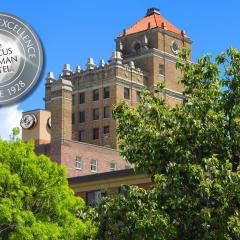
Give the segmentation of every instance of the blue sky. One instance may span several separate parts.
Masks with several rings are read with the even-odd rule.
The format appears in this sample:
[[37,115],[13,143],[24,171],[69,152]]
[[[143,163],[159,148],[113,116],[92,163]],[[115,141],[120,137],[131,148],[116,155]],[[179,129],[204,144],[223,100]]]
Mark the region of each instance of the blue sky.
[[46,53],[45,68],[43,76],[34,92],[20,103],[19,108],[23,111],[45,107],[43,102],[45,77],[48,71],[53,71],[56,77],[60,73],[64,63],[70,63],[73,70],[79,64],[84,68],[88,57],[92,56],[97,64],[101,58],[108,60],[115,46],[114,39],[123,29],[128,27],[137,21],[145,15],[147,8],[156,7],[160,9],[161,14],[178,28],[186,30],[187,35],[193,40],[193,61],[205,53],[213,53],[214,56],[230,47],[230,46],[240,48],[240,43],[239,39],[240,33],[239,20],[240,0],[218,1],[216,0],[210,1],[203,0],[199,1],[187,0],[183,1],[171,0],[166,1],[146,0],[132,0],[112,1],[108,0],[102,1],[97,0],[87,1],[72,0],[64,1],[43,0],[39,1],[20,0],[0,0],[1,11],[11,13],[20,17],[30,24],[38,33],[42,41]]

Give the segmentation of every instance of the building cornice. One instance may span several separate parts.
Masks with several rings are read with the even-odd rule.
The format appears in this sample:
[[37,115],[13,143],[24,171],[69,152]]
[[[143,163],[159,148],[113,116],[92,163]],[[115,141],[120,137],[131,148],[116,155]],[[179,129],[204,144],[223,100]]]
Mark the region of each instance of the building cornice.
[[150,32],[150,31],[155,32],[156,32],[156,31],[169,36],[172,37],[173,37],[182,41],[184,41],[190,44],[192,44],[192,41],[187,35],[183,36],[170,31],[166,29],[163,29],[159,27],[154,27],[156,28],[147,29],[136,33],[128,34],[124,36],[117,37],[115,40],[116,41],[118,39],[132,38],[136,38],[136,36],[140,35],[140,36]]

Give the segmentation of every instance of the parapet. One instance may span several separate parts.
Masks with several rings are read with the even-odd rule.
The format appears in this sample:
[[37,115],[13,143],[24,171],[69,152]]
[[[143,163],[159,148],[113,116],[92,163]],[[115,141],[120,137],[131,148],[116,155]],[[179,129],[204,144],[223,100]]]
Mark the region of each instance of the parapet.
[[139,83],[143,84],[144,78],[147,74],[141,69],[136,67],[134,62],[132,61],[124,65],[121,53],[122,52],[114,51],[111,56],[111,57],[107,64],[103,59],[101,59],[98,66],[94,63],[94,59],[92,57],[88,58],[85,69],[81,69],[80,65],[77,65],[76,70],[72,72],[70,64],[64,64],[63,70],[58,79],[55,79],[53,72],[49,72],[46,80],[46,84],[51,85],[53,89],[55,85],[65,84],[65,80],[69,80],[73,82],[75,81],[79,81],[102,80],[110,78],[118,77],[122,79],[125,79],[129,81],[139,82]]

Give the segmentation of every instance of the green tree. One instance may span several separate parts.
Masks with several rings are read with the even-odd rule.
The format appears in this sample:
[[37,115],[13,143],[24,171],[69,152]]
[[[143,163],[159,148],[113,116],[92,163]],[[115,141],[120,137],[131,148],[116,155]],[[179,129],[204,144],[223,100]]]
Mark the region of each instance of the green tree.
[[8,142],[0,140],[0,239],[33,240],[52,239],[90,239],[94,230],[90,221],[82,221],[77,216],[82,210],[84,206],[83,200],[79,197],[75,197],[73,191],[69,188],[64,168],[51,161],[45,156],[36,156],[33,150],[35,146],[31,143],[24,144],[20,141],[12,142]]
[[159,239],[163,240],[172,236],[175,229],[170,224],[170,218],[165,212],[158,209],[158,205],[156,204],[157,198],[155,191],[147,191],[141,188],[134,186],[121,186],[124,187],[124,191],[128,193],[128,196],[121,195],[117,196],[110,196],[101,204],[96,208],[97,212],[94,209],[93,215],[98,228],[96,239],[134,239],[142,240],[143,239]]
[[12,134],[10,136],[10,141],[15,141],[20,139],[18,137],[20,133],[20,128],[18,127],[16,127],[12,129]]
[[[105,200],[97,209],[100,214],[95,218],[99,226],[99,233],[109,231],[111,236],[102,239],[125,239],[118,237],[119,232],[129,231],[127,223],[119,231],[118,221],[111,221],[120,215],[122,222],[128,223],[128,216],[127,211],[131,213],[132,221],[131,230],[139,237],[134,239],[240,239],[240,221],[239,217],[240,197],[240,176],[239,172],[240,148],[240,52],[235,49],[230,49],[219,55],[214,62],[209,54],[204,56],[194,63],[188,61],[189,50],[184,49],[179,55],[180,57],[176,67],[181,70],[183,75],[181,81],[185,88],[183,93],[184,104],[171,107],[164,101],[164,86],[158,86],[154,92],[144,91],[141,96],[140,105],[135,108],[130,108],[124,102],[115,108],[113,114],[119,125],[118,134],[121,154],[138,169],[150,175],[153,181],[152,190],[140,199],[144,204],[138,205],[138,197],[142,190],[135,188],[126,197],[120,196],[112,200]],[[151,224],[145,221],[145,226],[139,228],[142,219],[147,219],[150,212],[160,220],[158,225],[149,217]],[[136,199],[136,206],[132,203]]]

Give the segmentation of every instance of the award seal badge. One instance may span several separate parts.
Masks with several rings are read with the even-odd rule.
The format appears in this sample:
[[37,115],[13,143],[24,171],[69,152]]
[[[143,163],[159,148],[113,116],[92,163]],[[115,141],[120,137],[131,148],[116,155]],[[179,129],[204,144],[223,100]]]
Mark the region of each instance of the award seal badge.
[[16,103],[28,93],[34,87],[38,80],[42,71],[43,65],[43,52],[41,43],[38,37],[31,27],[19,18],[13,15],[6,13],[0,13],[0,106]]

